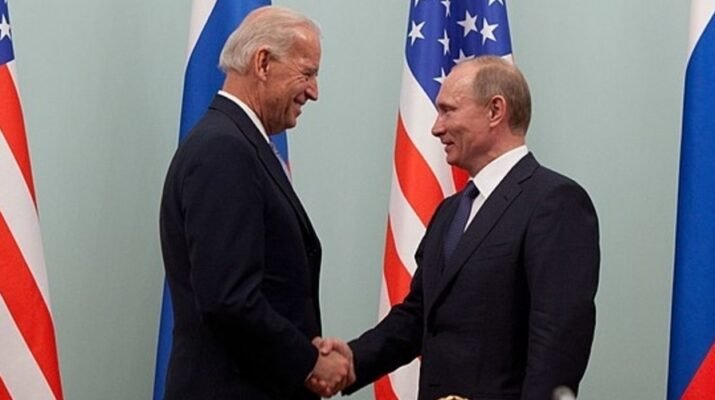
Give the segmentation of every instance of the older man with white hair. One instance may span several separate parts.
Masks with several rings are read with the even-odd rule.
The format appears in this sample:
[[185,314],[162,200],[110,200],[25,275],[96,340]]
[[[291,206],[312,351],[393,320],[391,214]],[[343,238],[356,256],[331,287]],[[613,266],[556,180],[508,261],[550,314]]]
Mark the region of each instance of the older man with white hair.
[[321,246],[308,217],[290,183],[286,168],[274,152],[268,136],[295,126],[304,103],[318,100],[317,77],[321,53],[319,28],[313,21],[295,12],[280,7],[263,7],[252,12],[228,39],[221,54],[219,66],[226,74],[225,83],[202,118],[176,152],[166,177],[160,213],[161,241],[166,275],[172,297],[175,325],[166,388],[166,399],[286,399],[305,400],[318,398],[308,387],[322,394],[331,393],[347,383],[348,361],[337,353],[320,355],[310,341],[321,334],[318,288]]

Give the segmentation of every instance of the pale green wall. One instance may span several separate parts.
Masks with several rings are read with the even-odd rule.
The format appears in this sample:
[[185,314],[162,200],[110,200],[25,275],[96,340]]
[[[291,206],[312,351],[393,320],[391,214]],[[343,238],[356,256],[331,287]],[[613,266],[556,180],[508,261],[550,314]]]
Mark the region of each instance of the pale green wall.
[[[189,0],[115,1],[100,0],[40,1],[10,0],[16,56],[36,182],[66,399],[149,399],[152,386],[157,322],[163,273],[158,243],[157,210],[164,170],[176,144],[181,86],[190,8]],[[590,191],[601,218],[603,256],[596,340],[581,399],[621,398],[650,400],[664,397],[667,357],[669,310],[682,84],[687,38],[687,2],[641,0],[625,1],[513,1],[509,8],[515,57],[531,84],[536,107],[528,143],[541,162],[576,178]],[[324,257],[321,294],[326,334],[351,337],[375,323],[403,48],[408,2],[387,0],[340,1],[278,0],[273,2],[306,12],[321,23],[324,35],[324,55],[320,79],[320,102],[309,106],[289,140],[296,187],[323,241]],[[365,390],[356,399],[372,398]]]

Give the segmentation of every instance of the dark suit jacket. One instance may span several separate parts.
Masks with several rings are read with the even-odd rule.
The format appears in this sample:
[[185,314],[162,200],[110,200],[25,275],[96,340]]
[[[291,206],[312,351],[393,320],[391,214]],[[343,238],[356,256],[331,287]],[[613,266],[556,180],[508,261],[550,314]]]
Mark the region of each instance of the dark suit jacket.
[[588,195],[577,183],[542,166],[529,154],[516,164],[486,201],[463,236],[449,262],[444,262],[443,239],[459,202],[459,195],[448,197],[439,206],[416,253],[418,267],[412,281],[410,292],[402,304],[395,306],[382,322],[350,344],[355,354],[357,381],[347,392],[351,392],[421,355],[422,359],[419,387],[419,399],[432,400],[451,393],[472,399],[497,399],[550,400],[555,386],[566,385],[576,391],[588,361],[595,325],[594,299],[598,283],[599,247],[597,216]]
[[310,339],[321,334],[320,314],[318,300],[318,283],[321,249],[319,241],[304,210],[272,149],[244,112],[234,102],[217,95],[208,111],[176,152],[166,178],[160,212],[161,241],[166,275],[171,292],[175,323],[172,349],[166,385],[166,399],[315,399],[302,385],[317,361],[317,351],[310,343]]

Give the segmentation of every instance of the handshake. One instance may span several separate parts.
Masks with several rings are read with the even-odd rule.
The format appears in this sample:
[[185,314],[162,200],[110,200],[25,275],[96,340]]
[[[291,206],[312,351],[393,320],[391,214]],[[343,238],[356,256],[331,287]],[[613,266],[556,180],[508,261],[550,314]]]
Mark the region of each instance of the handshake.
[[317,394],[323,397],[331,397],[336,394],[347,386],[355,382],[356,378],[353,361],[353,355],[351,349],[344,341],[334,338],[327,338],[315,337],[312,342],[315,347],[319,350],[319,356],[316,365],[305,383],[307,388]]

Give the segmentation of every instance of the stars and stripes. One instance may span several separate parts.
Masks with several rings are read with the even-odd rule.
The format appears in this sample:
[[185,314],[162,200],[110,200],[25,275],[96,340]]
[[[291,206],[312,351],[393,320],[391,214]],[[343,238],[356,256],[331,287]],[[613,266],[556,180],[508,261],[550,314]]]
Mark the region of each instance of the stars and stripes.
[[712,399],[715,395],[715,177],[713,170],[715,155],[715,99],[712,94],[715,90],[715,71],[712,67],[715,63],[715,0],[693,0],[691,7],[691,21],[689,57],[686,71],[681,149],[672,312],[668,389],[667,400],[683,400]]
[[[431,136],[431,128],[437,115],[434,103],[442,82],[454,65],[479,55],[488,54],[510,57],[512,50],[505,2],[501,0],[415,0],[410,6],[394,157],[380,306],[380,318],[385,316],[391,306],[402,301],[409,289],[410,280],[416,269],[414,253],[434,210],[441,200],[463,186],[467,179],[466,172],[454,170],[446,163],[443,149],[438,140]],[[376,398],[380,400],[405,399],[416,399],[419,361],[415,360],[410,364],[379,380],[375,386]]]
[[33,180],[21,105],[16,85],[12,36],[7,0],[0,2],[0,399],[63,399],[52,315],[50,308],[47,277],[41,239]]
[[12,38],[11,27],[9,21],[9,15],[7,3],[8,2],[4,1],[0,4],[0,65],[5,65],[14,59],[14,54],[12,44]]

